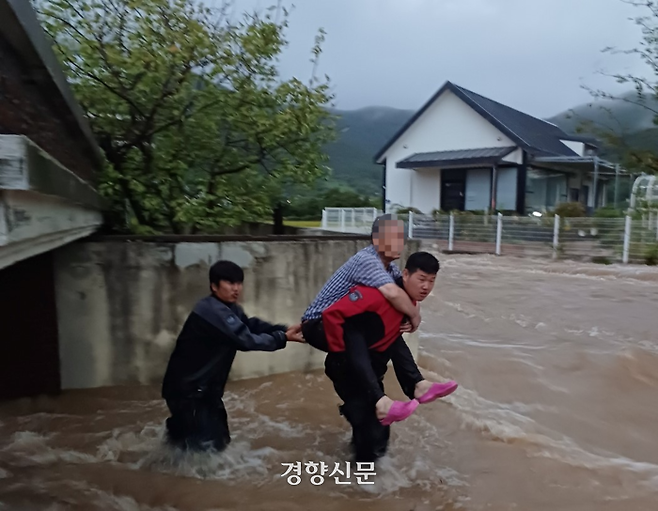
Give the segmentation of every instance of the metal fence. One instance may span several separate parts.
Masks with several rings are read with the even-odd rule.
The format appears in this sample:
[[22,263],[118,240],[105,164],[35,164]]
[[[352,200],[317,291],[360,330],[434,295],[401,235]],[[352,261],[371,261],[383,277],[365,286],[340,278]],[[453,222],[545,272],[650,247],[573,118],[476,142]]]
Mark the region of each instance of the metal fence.
[[355,233],[370,233],[374,220],[382,213],[376,208],[324,208],[322,215],[322,229],[331,231]]
[[[605,263],[644,263],[658,256],[658,211],[649,211],[624,218],[604,218],[592,217],[580,218],[501,216],[458,214],[431,216],[411,213],[397,216],[406,221],[409,238],[435,241],[441,250],[453,252],[482,253],[591,261]],[[327,208],[323,214],[323,228],[342,232],[369,233],[373,221],[381,212],[374,208]]]
[[644,263],[652,257],[658,257],[658,212],[652,212],[644,215],[628,216],[624,218],[597,218],[526,217],[475,215],[441,215],[435,218],[411,213],[405,217],[411,238],[434,240],[438,243],[440,249],[454,252],[485,253],[537,257],[547,257],[611,263],[618,262]]

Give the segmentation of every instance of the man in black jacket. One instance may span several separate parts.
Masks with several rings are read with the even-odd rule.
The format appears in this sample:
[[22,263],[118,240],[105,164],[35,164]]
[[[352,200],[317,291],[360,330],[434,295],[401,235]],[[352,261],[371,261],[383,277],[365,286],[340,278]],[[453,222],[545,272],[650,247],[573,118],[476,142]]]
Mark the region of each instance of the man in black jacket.
[[183,449],[202,450],[213,449],[221,451],[231,442],[226,411],[222,398],[229,373],[237,351],[275,351],[285,348],[287,341],[304,342],[300,324],[292,327],[271,324],[254,317],[247,317],[237,302],[242,290],[244,274],[239,266],[229,261],[219,261],[210,268],[209,275],[211,295],[199,301],[186,321],[180,333],[169,361],[162,388],[162,396],[166,401],[172,416],[166,421],[168,443]]

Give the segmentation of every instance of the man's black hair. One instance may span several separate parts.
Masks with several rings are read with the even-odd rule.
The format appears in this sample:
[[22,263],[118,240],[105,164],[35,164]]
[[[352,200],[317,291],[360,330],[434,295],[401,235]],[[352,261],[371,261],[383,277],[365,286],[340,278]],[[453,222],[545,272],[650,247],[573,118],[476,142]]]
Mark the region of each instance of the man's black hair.
[[219,285],[219,282],[223,280],[232,283],[242,283],[244,280],[244,273],[242,268],[238,265],[230,261],[221,260],[212,265],[209,271],[209,278],[210,284]]
[[412,274],[419,270],[425,273],[433,275],[437,274],[440,269],[440,265],[438,259],[428,252],[415,252],[409,256],[406,262],[405,269],[411,274]]

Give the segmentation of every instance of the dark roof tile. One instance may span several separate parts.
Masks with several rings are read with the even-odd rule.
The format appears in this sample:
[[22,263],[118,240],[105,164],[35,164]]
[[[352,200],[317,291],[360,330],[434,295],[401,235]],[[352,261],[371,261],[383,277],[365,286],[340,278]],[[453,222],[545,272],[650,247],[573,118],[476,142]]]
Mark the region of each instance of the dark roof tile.
[[512,140],[533,156],[544,156],[548,155],[561,156],[576,156],[576,153],[566,146],[560,139],[570,140],[574,138],[555,125],[546,121],[531,116],[451,83],[447,82],[394,136],[379,152],[375,157],[376,162],[380,160],[386,152],[409,127],[418,120],[427,109],[446,91],[451,91],[465,102]]
[[495,147],[493,148],[483,148],[434,152],[422,153],[417,153],[399,162],[397,166],[401,168],[417,168],[435,166],[439,167],[442,166],[478,164],[493,164],[498,162],[517,148],[515,147]]

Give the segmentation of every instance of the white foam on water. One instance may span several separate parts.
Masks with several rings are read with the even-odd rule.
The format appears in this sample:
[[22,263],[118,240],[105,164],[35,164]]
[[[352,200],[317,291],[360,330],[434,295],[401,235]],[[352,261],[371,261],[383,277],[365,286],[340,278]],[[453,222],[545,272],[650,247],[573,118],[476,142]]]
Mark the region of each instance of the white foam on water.
[[433,339],[438,339],[452,343],[473,347],[500,349],[538,351],[553,349],[551,346],[537,345],[511,344],[503,341],[491,340],[478,340],[467,337],[463,335],[459,335],[439,333],[423,333],[420,338]]
[[474,313],[467,310],[460,304],[447,301],[442,302],[442,303],[452,308],[466,317],[470,319],[476,318],[488,323],[493,319],[485,317]]
[[141,431],[137,432],[130,431],[121,433],[123,428],[113,429],[111,437],[107,439],[98,446],[96,457],[99,461],[117,461],[122,452],[150,452],[158,447],[164,428],[163,424],[153,423],[149,423],[143,427]]
[[608,452],[594,453],[582,448],[573,439],[544,427],[524,413],[535,411],[558,411],[544,406],[519,403],[506,404],[489,401],[472,390],[461,388],[459,392],[445,398],[460,414],[463,427],[477,431],[492,440],[525,445],[530,455],[549,458],[575,467],[598,471],[616,477],[623,488],[634,491],[641,490],[658,491],[658,465],[650,463],[640,462]]
[[136,469],[144,469],[176,475],[204,479],[221,480],[228,483],[235,482],[242,482],[246,479],[255,485],[262,484],[268,480],[271,475],[272,465],[272,460],[282,456],[281,452],[271,448],[252,449],[251,444],[247,442],[238,442],[234,441],[221,453],[211,451],[203,452],[184,451],[167,445],[163,442],[158,448],[132,466]]
[[37,466],[48,465],[60,462],[76,464],[97,463],[97,459],[91,455],[73,450],[52,448],[48,445],[48,441],[56,435],[43,435],[29,431],[22,431],[14,434],[7,445],[2,448],[1,452],[8,454],[14,455],[13,465],[21,467],[30,466]]

